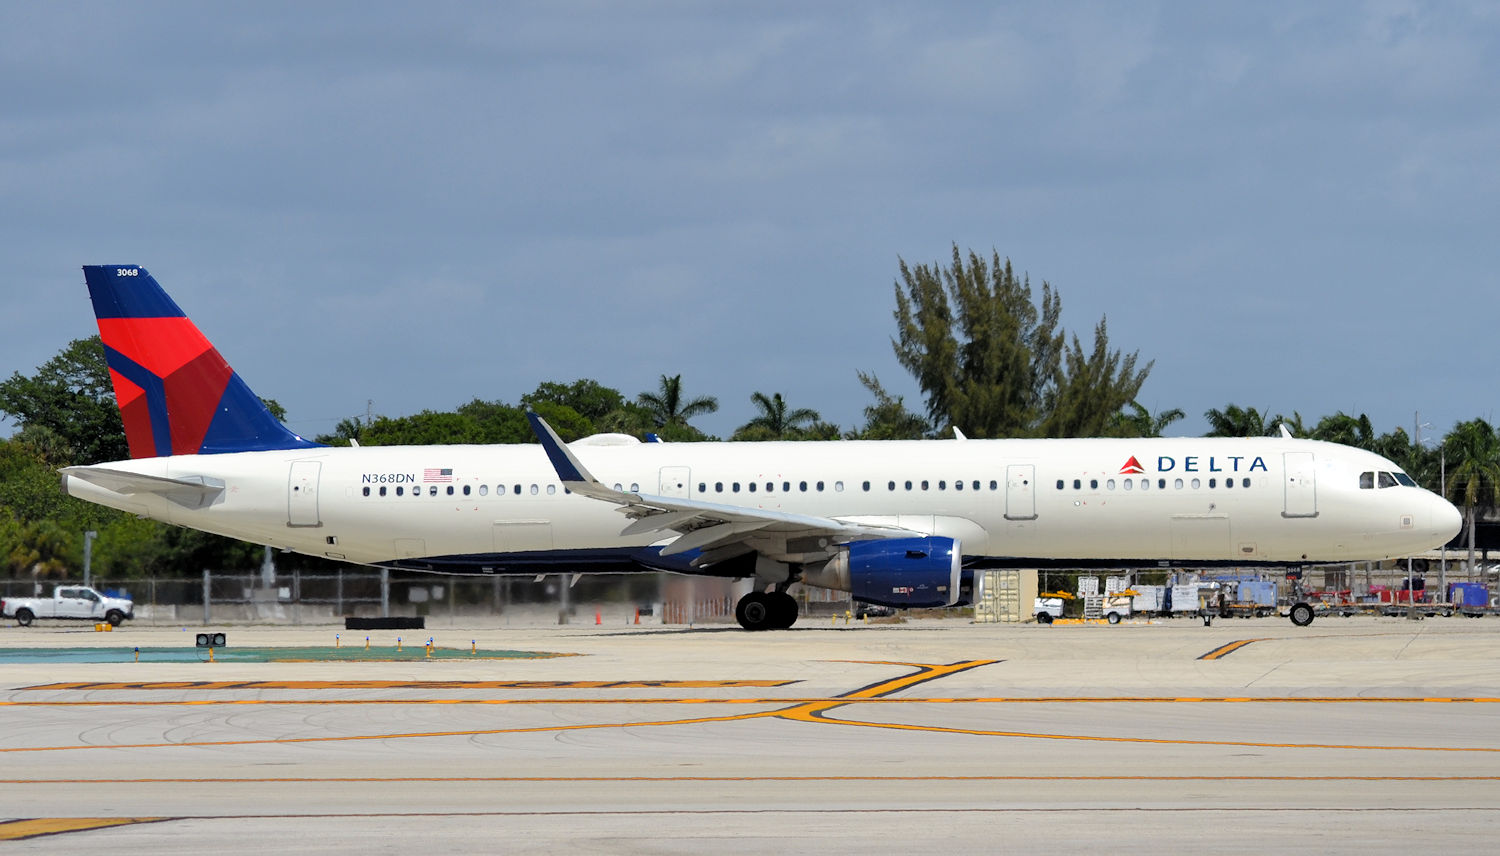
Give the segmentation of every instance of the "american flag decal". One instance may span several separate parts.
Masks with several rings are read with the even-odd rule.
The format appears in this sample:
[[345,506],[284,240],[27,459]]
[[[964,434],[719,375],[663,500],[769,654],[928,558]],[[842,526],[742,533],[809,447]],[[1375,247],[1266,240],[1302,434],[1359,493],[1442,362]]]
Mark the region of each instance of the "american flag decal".
[[452,468],[424,468],[423,483],[444,482],[453,482],[453,472]]

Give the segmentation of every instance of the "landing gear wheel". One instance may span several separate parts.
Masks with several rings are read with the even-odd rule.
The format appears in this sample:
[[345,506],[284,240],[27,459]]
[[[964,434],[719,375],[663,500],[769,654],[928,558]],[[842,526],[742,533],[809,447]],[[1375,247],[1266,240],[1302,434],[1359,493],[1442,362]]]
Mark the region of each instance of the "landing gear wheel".
[[1311,624],[1314,618],[1314,612],[1311,606],[1305,603],[1299,603],[1292,606],[1289,612],[1289,618],[1294,625],[1301,627],[1305,627]]
[[761,592],[752,592],[743,596],[738,602],[736,608],[736,619],[743,629],[753,631],[771,629],[776,626],[774,620],[775,610],[769,595]]
[[795,598],[783,592],[777,592],[766,595],[770,602],[773,619],[770,629],[789,629],[795,622],[798,616],[798,605]]

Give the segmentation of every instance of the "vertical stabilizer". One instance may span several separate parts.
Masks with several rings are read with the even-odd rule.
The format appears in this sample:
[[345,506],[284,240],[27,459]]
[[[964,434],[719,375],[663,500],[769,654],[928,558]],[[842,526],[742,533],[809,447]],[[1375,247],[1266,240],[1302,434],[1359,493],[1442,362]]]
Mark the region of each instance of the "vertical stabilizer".
[[319,446],[287,430],[269,411],[144,268],[136,265],[83,266],[132,458],[281,449],[309,448]]

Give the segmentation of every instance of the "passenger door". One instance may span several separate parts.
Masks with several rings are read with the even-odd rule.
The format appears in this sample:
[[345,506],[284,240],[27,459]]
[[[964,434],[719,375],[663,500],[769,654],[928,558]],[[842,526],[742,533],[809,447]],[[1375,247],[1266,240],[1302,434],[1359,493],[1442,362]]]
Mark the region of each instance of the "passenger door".
[[321,465],[319,461],[294,461],[290,467],[288,490],[288,527],[316,527],[321,525],[318,501],[318,487]]
[[1316,497],[1316,489],[1314,455],[1310,452],[1286,452],[1284,456],[1284,503],[1283,518],[1309,518],[1318,516]]
[[1009,520],[1034,520],[1037,516],[1035,504],[1035,476],[1033,464],[1013,464],[1007,466],[1006,487],[1006,505],[1005,518]]

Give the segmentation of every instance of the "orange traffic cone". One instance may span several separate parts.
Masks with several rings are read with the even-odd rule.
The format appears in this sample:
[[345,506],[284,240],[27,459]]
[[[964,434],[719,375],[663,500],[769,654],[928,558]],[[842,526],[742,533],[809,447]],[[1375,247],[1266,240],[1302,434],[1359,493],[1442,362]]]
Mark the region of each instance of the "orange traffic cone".
[[602,625],[602,611],[596,609],[596,625]]

